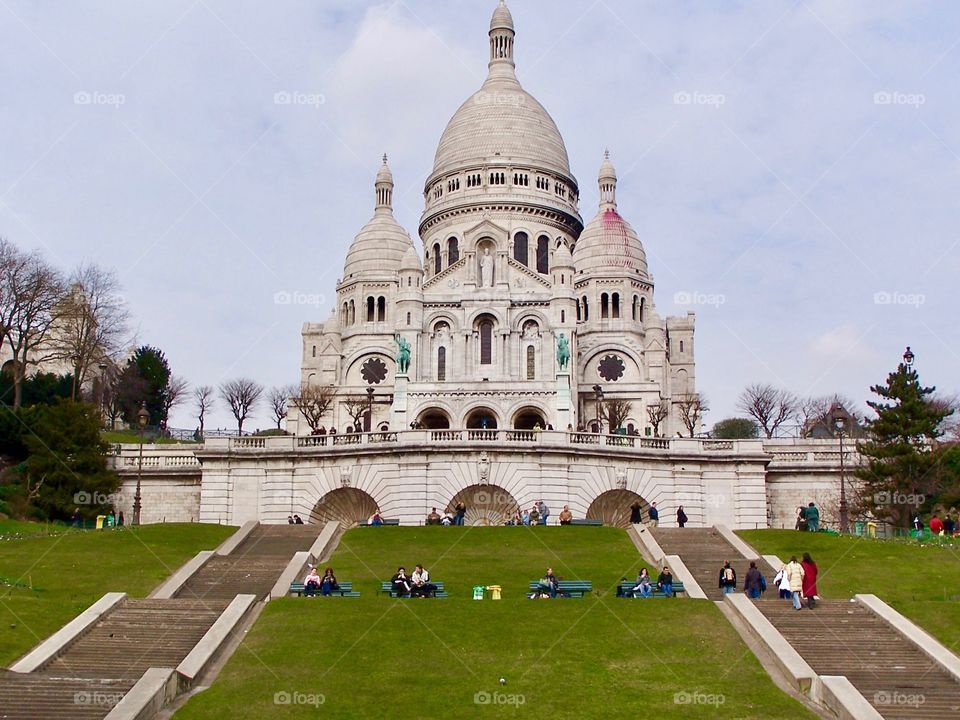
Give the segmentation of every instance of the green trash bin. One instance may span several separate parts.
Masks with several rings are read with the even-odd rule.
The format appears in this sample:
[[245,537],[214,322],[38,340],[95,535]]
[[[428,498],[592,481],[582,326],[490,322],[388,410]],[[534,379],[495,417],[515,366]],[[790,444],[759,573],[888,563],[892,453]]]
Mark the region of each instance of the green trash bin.
[[862,522],[855,522],[855,535],[860,536],[864,536],[865,524]]
[[484,596],[485,586],[478,586],[473,586],[473,600],[483,600]]

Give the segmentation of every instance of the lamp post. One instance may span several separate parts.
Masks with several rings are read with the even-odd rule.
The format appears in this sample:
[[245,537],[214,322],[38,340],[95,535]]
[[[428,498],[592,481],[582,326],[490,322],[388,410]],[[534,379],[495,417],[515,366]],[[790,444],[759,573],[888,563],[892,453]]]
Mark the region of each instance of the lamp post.
[[134,499],[134,504],[133,509],[134,513],[132,525],[140,525],[141,505],[141,488],[142,472],[143,450],[144,433],[149,417],[149,413],[146,409],[145,400],[137,414],[137,420],[139,436],[139,457],[137,481]]
[[914,353],[911,350],[910,346],[907,346],[905,351],[903,355],[903,359],[904,363],[908,369],[912,367],[915,357]]
[[596,416],[598,433],[602,433],[602,419],[601,406],[603,399],[603,391],[601,386],[598,384],[592,387],[594,392],[596,405]]
[[834,403],[830,411],[830,418],[836,434],[840,442],[840,497],[839,501],[840,533],[847,534],[849,530],[849,520],[845,481],[845,460],[843,444],[843,435],[851,417],[847,411],[838,403]]
[[373,426],[373,418],[372,414],[374,395],[374,390],[372,386],[368,386],[366,390],[368,398],[368,404],[367,423],[366,432],[372,432]]

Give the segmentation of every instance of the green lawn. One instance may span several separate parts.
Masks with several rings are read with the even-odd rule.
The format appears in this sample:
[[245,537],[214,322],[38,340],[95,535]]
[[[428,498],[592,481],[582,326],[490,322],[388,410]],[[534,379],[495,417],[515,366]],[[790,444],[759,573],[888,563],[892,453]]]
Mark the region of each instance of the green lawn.
[[[636,549],[623,531],[610,528],[429,528],[362,528],[348,532],[331,562],[341,580],[352,580],[362,593],[360,599],[294,598],[271,602],[211,688],[193,697],[176,715],[177,720],[197,718],[331,717],[335,718],[541,716],[552,718],[605,718],[626,715],[701,718],[812,718],[800,704],[778,691],[713,603],[687,600],[624,600],[614,597],[615,584],[624,576],[633,576],[641,565]],[[387,579],[401,562],[410,568],[419,561],[447,584],[452,596],[444,600],[392,600],[375,592],[381,579]],[[581,600],[528,600],[523,596],[528,581],[541,575],[549,563],[562,578],[592,580],[600,592]],[[504,587],[504,600],[472,601],[470,587],[494,582]]]
[[165,524],[101,531],[81,531],[58,525],[1,521],[0,526],[0,664],[7,665],[58,629],[108,591],[124,591],[133,596],[145,596],[173,571],[200,550],[214,548],[234,531],[233,527],[204,524]]
[[821,533],[801,533],[790,530],[752,530],[738,533],[759,552],[777,554],[783,561],[808,551],[819,566],[818,590],[824,598],[848,598],[859,593],[872,593],[924,627],[954,651],[960,650],[960,553],[955,546],[943,546],[853,537],[842,537]]

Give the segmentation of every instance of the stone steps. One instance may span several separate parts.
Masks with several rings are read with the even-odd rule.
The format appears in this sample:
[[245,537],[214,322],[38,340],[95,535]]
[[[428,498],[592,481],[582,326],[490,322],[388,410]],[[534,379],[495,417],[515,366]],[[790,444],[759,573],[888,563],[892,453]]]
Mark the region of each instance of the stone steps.
[[113,707],[135,684],[135,679],[114,680],[72,679],[55,678],[42,673],[23,674],[0,670],[0,717],[9,720],[49,720],[53,718],[69,718],[73,720],[99,720],[105,717]]
[[175,668],[194,647],[227,606],[227,601],[125,599],[63,653],[39,670],[46,675],[64,678],[117,678],[137,679],[150,667]]

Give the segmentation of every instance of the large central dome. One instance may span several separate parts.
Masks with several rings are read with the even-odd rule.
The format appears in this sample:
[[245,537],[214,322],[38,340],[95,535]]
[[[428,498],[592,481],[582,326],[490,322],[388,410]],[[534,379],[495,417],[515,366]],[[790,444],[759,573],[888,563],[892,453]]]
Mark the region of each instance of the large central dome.
[[505,163],[530,165],[571,178],[567,150],[556,124],[541,104],[522,88],[515,75],[513,56],[513,23],[508,9],[502,1],[491,21],[491,57],[488,76],[482,87],[463,103],[450,120],[441,137],[435,157],[432,176],[442,175],[469,166]]

